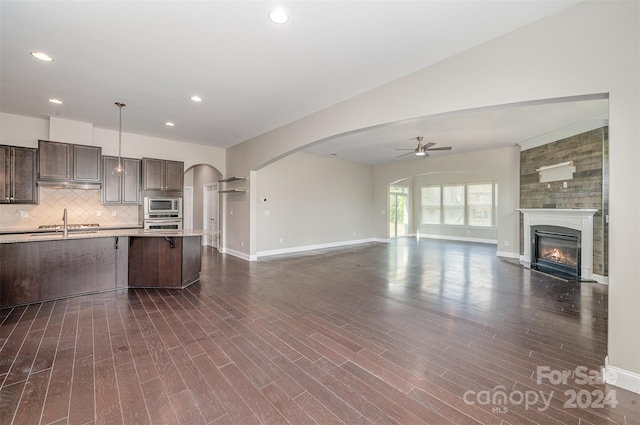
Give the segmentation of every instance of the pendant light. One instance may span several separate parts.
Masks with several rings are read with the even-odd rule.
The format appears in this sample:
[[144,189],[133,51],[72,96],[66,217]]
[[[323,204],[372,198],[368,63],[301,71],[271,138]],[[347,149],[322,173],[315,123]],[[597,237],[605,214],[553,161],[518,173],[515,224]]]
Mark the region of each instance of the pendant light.
[[122,132],[122,109],[126,104],[119,102],[115,102],[115,105],[119,107],[119,129],[118,152],[118,163],[116,167],[112,171],[112,175],[117,176],[123,176],[127,174],[122,164],[121,157]]

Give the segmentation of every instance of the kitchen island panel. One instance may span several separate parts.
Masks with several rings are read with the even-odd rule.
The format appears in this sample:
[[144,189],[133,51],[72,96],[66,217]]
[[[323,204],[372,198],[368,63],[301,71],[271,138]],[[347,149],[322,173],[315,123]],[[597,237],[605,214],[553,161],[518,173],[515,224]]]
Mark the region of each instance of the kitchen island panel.
[[183,240],[182,276],[182,283],[183,287],[200,280],[201,264],[201,251],[202,245],[201,237],[184,237]]
[[182,238],[170,237],[129,237],[129,287],[181,287],[181,262]]
[[[115,236],[110,238],[70,239],[59,241],[43,241],[27,243],[10,243],[0,244],[0,308],[15,305],[107,290],[116,289],[116,258],[122,258],[121,254],[117,253]],[[120,259],[120,268],[125,266]]]
[[143,237],[130,237],[129,248],[129,287],[142,287],[183,288],[200,279],[201,263],[201,236],[165,236],[151,237],[145,236]]

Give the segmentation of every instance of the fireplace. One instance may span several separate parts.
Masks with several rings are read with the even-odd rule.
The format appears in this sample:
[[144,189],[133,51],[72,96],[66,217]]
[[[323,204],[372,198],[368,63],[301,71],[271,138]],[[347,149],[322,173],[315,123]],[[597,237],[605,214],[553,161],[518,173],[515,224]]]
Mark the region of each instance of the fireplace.
[[[593,217],[598,209],[561,209],[535,208],[533,209],[517,209],[523,214],[523,251],[519,262],[526,267],[531,267],[534,260],[534,233],[532,229],[539,227],[543,231],[553,227],[562,228],[562,233],[571,237],[579,235],[580,249],[576,250],[578,241],[565,240],[561,241],[565,245],[575,246],[577,258],[576,271],[571,279],[591,280],[599,278],[593,272]],[[556,267],[558,262],[552,260],[551,266]],[[553,260],[555,254],[551,253]],[[542,265],[549,265],[547,262]]]
[[531,241],[532,245],[531,254],[531,268],[565,278],[574,279],[579,279],[581,275],[581,231],[569,228],[557,226],[531,226]]

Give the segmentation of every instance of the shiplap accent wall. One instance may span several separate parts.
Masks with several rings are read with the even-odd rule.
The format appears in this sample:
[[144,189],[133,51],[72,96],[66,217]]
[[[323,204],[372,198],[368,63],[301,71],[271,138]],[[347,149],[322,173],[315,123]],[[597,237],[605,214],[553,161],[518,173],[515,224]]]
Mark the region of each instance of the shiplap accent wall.
[[[593,272],[608,277],[608,226],[605,219],[608,214],[608,127],[603,127],[520,152],[520,208],[595,208],[599,210],[594,217],[594,241]],[[560,163],[572,160],[576,170],[572,179],[544,183],[540,183],[537,168]],[[521,253],[523,252],[522,217],[521,219]],[[562,185],[566,181],[566,188]]]

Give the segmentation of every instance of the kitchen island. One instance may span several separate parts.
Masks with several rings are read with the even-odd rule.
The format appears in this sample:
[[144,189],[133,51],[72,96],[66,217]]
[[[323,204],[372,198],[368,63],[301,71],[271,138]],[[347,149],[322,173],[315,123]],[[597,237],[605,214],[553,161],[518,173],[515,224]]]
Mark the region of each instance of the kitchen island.
[[207,232],[198,230],[145,231],[141,229],[121,229],[71,233],[65,238],[61,232],[10,234],[0,235],[0,308],[72,296],[131,287],[183,288],[199,280],[201,260],[201,236]]

